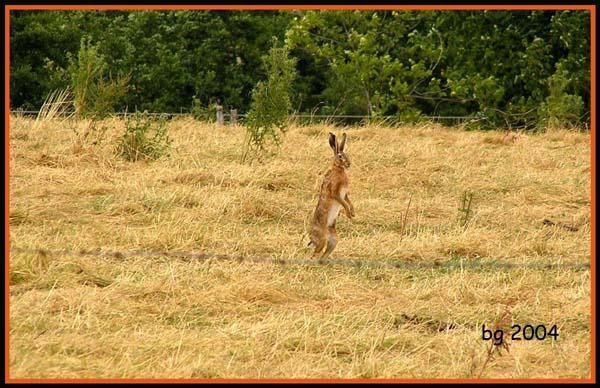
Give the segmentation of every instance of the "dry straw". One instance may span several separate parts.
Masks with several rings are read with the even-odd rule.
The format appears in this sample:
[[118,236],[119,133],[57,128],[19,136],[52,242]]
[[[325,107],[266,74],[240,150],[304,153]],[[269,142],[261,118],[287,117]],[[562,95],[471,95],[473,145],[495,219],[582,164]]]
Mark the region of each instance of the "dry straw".
[[37,130],[45,123],[59,119],[60,119],[59,124],[61,124],[67,120],[71,119],[74,115],[73,102],[70,90],[68,89],[58,89],[49,93],[44,102],[37,115],[33,126],[33,130]]
[[[505,143],[501,132],[465,131],[433,125],[348,127],[347,151],[353,162],[349,173],[356,218],[338,220],[339,241],[330,264],[292,263],[292,259],[309,261],[310,251],[305,251],[304,224],[316,205],[316,183],[332,161],[326,133],[341,130],[323,125],[287,128],[279,153],[251,166],[239,162],[244,128],[211,125],[183,117],[169,122],[168,131],[173,141],[169,157],[129,162],[115,155],[115,144],[126,128],[122,119],[111,118],[97,123],[106,130],[102,142],[73,150],[77,134],[51,120],[33,132],[35,120],[10,116],[10,247],[10,311],[9,364],[11,377],[28,378],[475,378],[554,378],[584,378],[590,375],[591,345],[590,286],[591,198],[589,133],[563,130],[545,134],[520,134],[517,140]],[[511,298],[514,324],[556,324],[560,333],[557,341],[520,341],[510,346],[510,356],[494,357],[483,368],[490,344],[481,340],[481,324],[492,327],[502,306]],[[177,257],[177,252],[212,253],[226,257],[268,258],[263,262]],[[474,193],[468,227],[461,227],[459,206],[463,192]],[[381,263],[401,263],[396,269]]]

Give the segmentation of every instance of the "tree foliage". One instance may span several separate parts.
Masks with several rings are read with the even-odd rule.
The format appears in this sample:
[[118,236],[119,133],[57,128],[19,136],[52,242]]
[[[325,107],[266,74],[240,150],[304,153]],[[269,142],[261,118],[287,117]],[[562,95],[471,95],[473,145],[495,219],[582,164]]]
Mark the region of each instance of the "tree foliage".
[[[333,11],[309,11],[297,17],[287,33],[288,44],[303,56],[321,65],[326,75],[319,99],[328,102],[321,110],[329,114],[335,111],[348,114],[395,115],[408,120],[416,120],[420,115],[467,116],[477,119],[485,126],[497,127],[505,125],[530,128],[548,119],[547,115],[562,109],[560,116],[575,124],[575,116],[589,109],[589,12],[580,11]],[[563,97],[551,97],[553,109],[538,109],[550,95],[549,82],[557,82],[559,68],[568,69],[573,75],[562,89]],[[583,106],[573,101],[575,95],[581,98]]]
[[505,126],[531,128],[547,125],[589,125],[590,97],[590,12],[585,10],[523,10],[405,11],[349,10],[338,11],[11,11],[11,104],[13,108],[37,109],[51,90],[66,88],[71,82],[68,57],[76,57],[82,37],[89,37],[110,74],[130,74],[129,91],[118,104],[118,109],[173,112],[190,111],[192,107],[209,107],[219,98],[225,106],[248,112],[253,98],[252,91],[261,79],[261,58],[272,46],[272,37],[284,40],[296,62],[298,76],[292,84],[291,105],[300,112],[368,115],[372,117],[392,115],[404,121],[413,121],[425,116],[464,116],[472,118],[480,125],[491,127]]

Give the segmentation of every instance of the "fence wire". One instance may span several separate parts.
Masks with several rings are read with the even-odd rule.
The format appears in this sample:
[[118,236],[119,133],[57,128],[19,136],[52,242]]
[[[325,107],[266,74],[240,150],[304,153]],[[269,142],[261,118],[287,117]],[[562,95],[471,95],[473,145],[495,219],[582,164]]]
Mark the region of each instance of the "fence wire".
[[[321,120],[325,121],[332,120],[342,120],[346,119],[361,120],[380,120],[384,121],[389,120],[397,120],[398,116],[389,115],[381,116],[357,115],[346,115],[306,114],[291,114],[290,117],[294,119],[300,119]],[[433,121],[445,121],[449,120],[457,122],[463,122],[470,119],[474,119],[474,116],[447,116],[434,115],[430,116],[421,116],[426,119]],[[146,112],[147,115],[156,117],[163,116],[171,119],[177,117],[193,116],[193,113],[189,112]],[[9,114],[20,115],[30,117],[35,117],[39,114],[39,110],[11,110]],[[112,113],[113,116],[120,117],[132,116],[135,112],[118,112]],[[237,115],[239,119],[243,119],[248,115],[245,113],[238,113]],[[228,112],[223,112],[223,117],[230,119],[232,114]]]
[[157,258],[172,258],[187,261],[205,261],[216,262],[221,261],[243,263],[270,264],[282,266],[311,266],[365,268],[395,269],[416,270],[420,269],[453,270],[502,270],[521,269],[544,270],[572,270],[585,271],[590,269],[590,263],[550,263],[546,262],[516,263],[493,261],[483,261],[479,259],[471,259],[421,262],[395,259],[397,260],[366,260],[346,258],[330,258],[325,260],[302,258],[286,258],[264,257],[241,255],[233,255],[199,252],[175,251],[154,251],[138,250],[124,251],[95,249],[65,250],[51,250],[40,248],[27,248],[11,247],[11,253],[34,254],[45,256],[59,256],[100,257],[118,259],[122,259],[138,257]]

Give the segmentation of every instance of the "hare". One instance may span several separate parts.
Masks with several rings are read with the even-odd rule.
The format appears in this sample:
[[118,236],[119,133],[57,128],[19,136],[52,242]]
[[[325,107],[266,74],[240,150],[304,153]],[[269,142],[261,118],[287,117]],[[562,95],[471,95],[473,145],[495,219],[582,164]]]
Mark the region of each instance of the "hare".
[[507,129],[502,139],[503,144],[508,145],[516,142],[519,138],[519,134],[515,132],[513,132],[508,129]]
[[308,247],[314,247],[314,251],[313,258],[323,251],[326,244],[326,249],[320,259],[325,259],[331,254],[337,243],[337,235],[335,227],[337,217],[343,207],[346,216],[351,220],[355,215],[354,208],[349,197],[349,180],[346,171],[350,166],[351,163],[349,157],[344,153],[344,149],[346,142],[346,133],[343,133],[341,143],[338,143],[335,135],[329,132],[329,144],[333,151],[334,155],[332,167],[327,172],[321,186],[319,200],[312,219],[310,235],[310,240]]

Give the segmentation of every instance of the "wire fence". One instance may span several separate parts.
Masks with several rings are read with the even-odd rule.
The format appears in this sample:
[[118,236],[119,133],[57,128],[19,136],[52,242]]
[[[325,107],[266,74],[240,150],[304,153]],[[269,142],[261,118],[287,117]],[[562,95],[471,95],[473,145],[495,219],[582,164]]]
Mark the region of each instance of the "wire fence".
[[46,256],[58,256],[99,257],[121,259],[142,257],[151,258],[172,258],[186,261],[235,262],[240,263],[269,264],[283,266],[312,267],[317,266],[332,267],[369,268],[379,269],[430,270],[434,269],[447,271],[458,270],[503,270],[520,269],[543,270],[565,270],[586,271],[590,269],[590,263],[573,262],[569,263],[559,262],[555,263],[541,262],[519,263],[502,262],[494,260],[485,261],[480,259],[472,259],[437,261],[425,261],[421,262],[397,259],[393,260],[387,260],[377,259],[369,260],[345,258],[330,258],[325,260],[302,258],[285,258],[263,257],[243,255],[231,255],[200,252],[178,251],[158,251],[136,250],[127,251],[94,249],[65,250],[53,250],[37,248],[27,248],[11,247],[11,253],[32,254]]
[[[371,122],[375,121],[388,122],[400,122],[398,116],[389,115],[381,116],[357,115],[335,115],[313,114],[291,114],[290,118],[304,122],[310,122],[314,121],[319,122],[323,121],[328,122]],[[423,119],[436,122],[442,122],[458,124],[466,121],[476,119],[472,116],[443,116],[436,115],[432,116],[421,116]],[[194,113],[188,112],[144,112],[149,116],[170,118],[171,119],[179,117],[192,117]],[[38,117],[39,111],[32,110],[11,110],[9,114],[31,117]],[[114,112],[111,116],[120,117],[131,116],[134,112]],[[242,122],[247,114],[241,113],[235,116]],[[231,120],[231,113],[223,112],[224,119]]]

